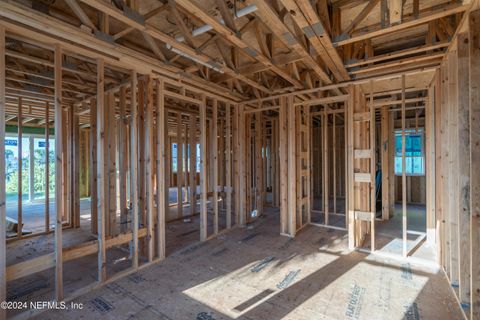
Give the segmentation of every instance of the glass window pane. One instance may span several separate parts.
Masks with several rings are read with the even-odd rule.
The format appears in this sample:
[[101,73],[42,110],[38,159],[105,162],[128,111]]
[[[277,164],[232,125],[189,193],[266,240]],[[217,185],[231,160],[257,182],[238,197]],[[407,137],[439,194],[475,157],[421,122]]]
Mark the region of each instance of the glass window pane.
[[197,162],[197,172],[200,172],[200,144],[197,144],[197,160],[196,158]]
[[30,161],[29,142],[29,138],[27,137],[22,137],[22,197],[23,201],[28,201],[29,191],[29,167]]
[[[407,175],[425,175],[424,155],[423,144],[424,137],[424,133],[422,129],[419,129],[419,131],[409,129],[406,130],[405,141],[406,142],[405,149],[405,156],[406,166],[405,171]],[[395,133],[395,166],[394,170],[396,175],[402,175],[402,139],[401,130],[397,130]]]
[[172,172],[176,172],[177,170],[177,145],[176,143],[172,143]]
[[7,200],[17,201],[18,185],[18,161],[17,157],[18,151],[18,137],[5,137],[5,163],[6,185],[6,192]]

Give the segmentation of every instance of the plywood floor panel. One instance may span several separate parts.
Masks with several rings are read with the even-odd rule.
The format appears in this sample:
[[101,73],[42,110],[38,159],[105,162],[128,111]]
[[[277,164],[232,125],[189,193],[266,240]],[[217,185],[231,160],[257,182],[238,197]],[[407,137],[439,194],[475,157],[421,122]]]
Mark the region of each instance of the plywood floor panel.
[[[80,297],[74,301],[84,303],[85,309],[74,311],[49,311],[38,316],[38,319],[233,319],[407,319],[461,319],[461,311],[442,272],[432,264],[417,264],[413,261],[400,261],[347,250],[347,237],[345,232],[315,227],[308,227],[301,231],[294,240],[278,235],[278,211],[268,207],[266,216],[248,228],[238,228],[218,238],[203,244],[193,244],[171,254],[165,261],[114,282]],[[285,279],[289,273],[299,271],[289,284]],[[257,266],[267,257],[275,257],[262,268]],[[252,272],[254,266],[261,270]]]

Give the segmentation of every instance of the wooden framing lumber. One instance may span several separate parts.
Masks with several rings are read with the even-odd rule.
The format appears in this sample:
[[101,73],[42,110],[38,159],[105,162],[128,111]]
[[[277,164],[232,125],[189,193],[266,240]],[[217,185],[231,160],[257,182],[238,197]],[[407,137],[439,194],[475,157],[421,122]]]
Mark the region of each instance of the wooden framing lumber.
[[323,188],[322,186],[323,194],[323,200],[324,222],[325,225],[329,225],[329,198],[330,194],[329,189],[329,152],[328,148],[329,140],[328,124],[329,120],[329,114],[325,113],[322,118],[322,138],[323,155],[322,168]]
[[332,114],[332,152],[333,150],[332,157],[332,169],[333,173],[332,177],[333,181],[333,186],[332,190],[333,194],[333,212],[336,213],[337,211],[337,141],[336,114]]
[[435,105],[434,119],[435,121],[435,196],[435,220],[436,225],[435,242],[437,246],[436,255],[437,253],[437,262],[440,266],[443,260],[444,250],[443,245],[443,234],[444,228],[443,219],[444,211],[443,213],[441,190],[442,192],[442,148],[441,150],[442,142],[442,135],[441,112],[442,108],[441,103],[442,98],[441,97],[441,71],[440,69],[435,72],[435,77],[432,83],[432,88],[435,92],[433,101]]
[[227,102],[226,107],[226,132],[225,137],[226,135],[225,146],[225,162],[226,190],[226,225],[227,229],[230,229],[232,225],[232,162],[231,141],[232,141],[231,137],[232,133],[231,126],[231,106]]
[[183,164],[183,145],[184,147],[183,139],[182,120],[182,116],[179,111],[177,114],[177,122],[176,139],[177,153],[176,162],[177,170],[176,174],[177,180],[177,214],[178,218],[183,218],[183,184],[184,178],[183,169],[184,171]]
[[138,269],[138,231],[139,221],[138,184],[138,116],[137,93],[137,74],[135,71],[131,71],[131,86],[130,95],[131,107],[130,105],[131,112],[130,135],[130,177],[131,199],[130,198],[131,206],[131,227],[133,236],[131,248],[132,266],[134,269]]
[[122,86],[120,89],[119,100],[119,110],[118,133],[119,136],[118,141],[119,177],[119,199],[120,221],[120,231],[124,233],[127,229],[128,216],[127,199],[126,189],[127,177],[127,153],[126,143],[127,139],[126,128],[126,86]]
[[18,224],[17,237],[19,240],[22,236],[23,231],[23,135],[22,131],[23,115],[23,108],[22,97],[18,97],[18,133],[17,158],[18,160],[17,169],[19,173],[18,176],[17,189],[18,187],[17,202],[17,218]]
[[55,80],[55,138],[55,178],[55,191],[56,213],[55,236],[55,297],[57,301],[63,300],[63,274],[62,241],[63,195],[62,189],[60,187],[64,178],[62,174],[63,170],[64,159],[62,159],[63,139],[61,127],[63,123],[62,100],[62,71],[61,67],[62,63],[62,50],[61,46],[57,44],[55,47],[55,60],[54,58],[55,66],[54,70]]
[[288,122],[288,187],[287,191],[288,205],[287,217],[288,221],[287,225],[288,235],[294,237],[296,233],[297,227],[296,222],[297,218],[296,195],[296,132],[296,116],[295,107],[293,103],[293,96],[287,97]]
[[106,253],[105,239],[106,226],[105,228],[107,205],[106,206],[107,196],[107,173],[105,168],[106,166],[106,147],[105,130],[106,122],[105,113],[104,78],[104,63],[103,59],[98,59],[97,62],[97,142],[97,179],[98,187],[97,210],[98,218],[97,223],[98,229],[97,233],[98,245],[98,281],[101,282],[105,281],[107,277],[106,262]]
[[98,167],[97,139],[97,102],[93,97],[90,101],[90,143],[91,147],[90,162],[91,168],[90,173],[91,195],[91,230],[92,234],[97,234],[98,230],[98,224],[97,226],[98,218],[98,183],[97,179]]
[[[288,145],[285,143],[279,143],[280,181],[280,234],[288,234],[289,231],[288,226],[288,191],[289,187],[288,180]],[[285,97],[280,97],[279,118],[279,141],[287,141],[288,137],[288,123],[287,125],[288,109],[287,102]]]
[[107,185],[106,203],[105,228],[105,236],[111,236],[116,234],[116,222],[117,218],[116,213],[117,212],[116,208],[117,204],[116,197],[116,177],[117,173],[116,150],[117,145],[116,140],[116,130],[115,97],[114,92],[111,91],[105,94],[106,98],[105,107],[105,139],[106,143],[105,170],[106,175],[105,180]]
[[403,18],[403,6],[404,4],[402,0],[389,0],[389,10],[390,24],[393,25],[401,23]]
[[369,64],[392,59],[405,56],[411,55],[423,52],[429,52],[432,50],[441,49],[449,46],[449,42],[445,41],[431,45],[429,44],[403,50],[399,50],[394,52],[381,55],[376,55],[376,56],[361,60],[348,63],[346,65],[347,68],[351,68],[367,64]]
[[153,80],[148,77],[146,89],[147,90],[146,95],[146,137],[145,141],[146,157],[145,165],[146,167],[146,177],[147,215],[146,219],[147,227],[147,251],[148,261],[152,263],[154,256],[154,181],[155,177],[154,170],[154,129],[153,122],[154,118],[153,109]]
[[[449,178],[449,190],[448,194],[449,200],[449,209],[450,218],[449,237],[451,249],[450,254],[450,280],[454,285],[458,285],[459,273],[459,259],[458,244],[459,237],[458,230],[459,210],[458,201],[458,174],[456,166],[458,158],[458,152],[449,152],[448,172]],[[448,148],[453,149],[458,142],[458,127],[457,123],[458,115],[457,68],[457,51],[453,50],[448,53],[448,60],[447,90],[449,90],[447,104],[448,112],[445,116],[449,116],[448,127]]]
[[281,0],[286,9],[290,12],[293,19],[297,25],[307,37],[310,43],[317,53],[322,59],[333,74],[335,79],[338,81],[345,81],[350,79],[350,78],[339,55],[334,46],[329,35],[324,31],[326,29],[317,14],[311,3],[307,1]]
[[200,241],[205,241],[208,235],[207,204],[207,173],[206,169],[207,153],[206,147],[207,143],[206,120],[206,108],[207,110],[206,100],[205,96],[202,96],[202,103],[199,107],[200,117],[200,193],[201,191],[200,200]]
[[197,180],[196,176],[197,174],[197,146],[196,142],[197,137],[196,120],[196,115],[190,115],[189,132],[189,148],[190,146],[189,153],[190,160],[189,173],[189,185],[190,183],[189,192],[190,214],[192,216],[196,213],[197,205]]
[[389,220],[390,216],[389,188],[390,184],[389,180],[393,178],[390,174],[389,162],[390,152],[390,148],[393,148],[389,143],[389,131],[394,129],[389,127],[389,116],[387,107],[381,107],[381,161],[382,183],[382,220]]
[[239,199],[238,210],[237,216],[238,218],[238,224],[241,226],[245,226],[247,218],[246,214],[248,209],[246,205],[247,188],[246,175],[246,156],[245,121],[245,108],[244,104],[239,104],[236,111],[237,115],[237,143],[238,159],[237,163],[238,169],[238,190],[237,190]]
[[[50,269],[55,267],[55,253],[50,253],[11,265],[7,267],[6,276],[6,281],[12,281],[46,270]],[[94,254],[98,252],[98,240],[93,240],[71,247],[63,248],[62,257],[64,263],[70,261],[86,256]],[[121,245],[133,240],[133,236],[131,232],[127,232],[106,240],[106,249]],[[147,233],[146,228],[141,228],[138,233],[138,238],[145,238]]]
[[[471,227],[470,239],[471,243],[470,250],[470,272],[471,276],[470,281],[470,290],[471,294],[470,303],[470,319],[475,319],[480,317],[480,256],[477,249],[480,247],[480,173],[473,163],[480,163],[480,148],[476,148],[470,147],[470,201],[471,217],[470,221]],[[480,49],[479,45],[480,33],[480,11],[477,10],[470,13],[469,20],[469,74],[470,72],[469,83],[470,90],[469,99],[469,114],[470,134],[469,138],[471,147],[480,145],[480,91],[478,85],[480,77],[480,65],[478,62],[480,59]]]
[[[102,58],[109,63],[114,63],[118,66],[144,73],[153,73],[165,77],[164,80],[176,84],[181,78],[183,84],[192,90],[208,92],[208,96],[214,96],[223,101],[237,102],[241,99],[238,94],[225,93],[225,87],[214,84],[192,75],[185,76],[181,74],[174,73],[159,63],[159,60],[129,48],[101,40],[90,34],[73,26],[54,19],[47,20],[43,19],[43,15],[30,10],[23,6],[17,4],[2,2],[1,6],[0,15],[18,22],[23,21],[32,28],[28,28],[17,24],[1,21],[7,29],[15,30],[16,34],[31,37],[48,44],[61,43],[66,50],[84,55],[93,59]],[[121,19],[130,19],[118,9],[115,13],[108,11],[110,16]],[[89,5],[111,5],[102,1],[90,0]],[[175,39],[169,36],[162,42],[174,44]],[[32,30],[49,30],[47,34]],[[252,85],[259,85],[253,81],[247,79],[243,81],[253,82]],[[264,92],[271,92],[266,88],[260,86]],[[155,27],[151,32],[154,37]],[[197,52],[189,52],[196,56]],[[236,74],[233,70],[226,71]],[[209,57],[204,61],[211,61]],[[148,61],[148,68],[144,63]],[[218,89],[218,94],[213,92]],[[61,30],[57,27],[61,25]]]
[[254,4],[259,8],[255,13],[264,23],[268,25],[280,41],[286,45],[286,46],[291,48],[301,56],[304,60],[320,78],[325,84],[331,83],[331,81],[327,74],[313,57],[308,52],[301,43],[289,30],[281,20],[277,13],[274,10],[265,0],[249,0],[248,3]]
[[402,230],[403,252],[403,256],[406,257],[408,252],[407,249],[407,198],[406,187],[407,189],[406,164],[405,152],[406,146],[406,123],[405,118],[406,114],[405,107],[405,76],[402,76],[402,107],[401,112],[402,134]]
[[304,86],[299,81],[292,77],[286,72],[272,63],[273,62],[260,52],[251,47],[227,27],[214,18],[203,9],[191,0],[175,0],[175,2],[193,15],[211,26],[219,34],[234,45],[241,49],[248,55],[267,66],[278,75],[294,85],[296,88],[300,88]]
[[370,0],[368,3],[343,31],[343,33],[349,35],[359,23],[363,21],[366,17],[373,9],[377,4],[378,4],[379,0]]
[[45,151],[45,232],[49,232],[50,228],[50,198],[49,194],[50,182],[50,159],[49,154],[50,150],[49,131],[49,122],[50,104],[46,101],[45,110]]
[[80,142],[79,119],[78,115],[75,114],[75,106],[73,106],[68,109],[70,124],[70,129],[71,135],[69,146],[70,144],[70,150],[69,159],[71,159],[70,168],[70,174],[71,178],[69,184],[70,182],[70,204],[72,217],[71,222],[73,228],[79,228],[80,226],[80,154]]
[[214,98],[212,108],[212,131],[210,132],[212,140],[212,142],[210,146],[213,158],[213,162],[211,167],[213,183],[212,188],[213,195],[212,198],[212,202],[214,221],[214,235],[218,234],[219,215],[218,200],[219,177],[218,172],[218,102]]
[[254,196],[254,205],[257,212],[257,216],[263,215],[263,208],[262,195],[263,191],[262,178],[262,154],[262,123],[263,125],[262,117],[263,117],[262,113],[255,113],[255,127],[254,148],[253,157],[255,165],[254,168],[254,183],[255,187]]
[[468,9],[469,5],[465,4],[466,5],[453,5],[448,8],[439,9],[433,12],[426,15],[421,16],[416,19],[394,25],[389,27],[368,32],[353,36],[347,39],[335,42],[334,45],[338,47],[364,40],[380,36],[413,27],[423,24],[448,16],[463,12]]
[[371,215],[370,224],[370,236],[371,252],[375,252],[375,230],[376,208],[376,144],[376,121],[375,108],[373,104],[373,81],[370,81],[370,107],[369,105],[370,118],[369,135],[370,141],[369,143],[371,152],[370,163],[370,211]]
[[157,182],[157,248],[158,252],[157,255],[159,259],[164,259],[165,257],[166,240],[165,235],[166,230],[165,225],[165,220],[166,208],[169,203],[165,201],[168,188],[165,177],[166,177],[165,164],[166,166],[166,142],[167,112],[165,108],[163,90],[164,92],[164,85],[161,79],[157,81],[156,89],[157,95],[156,125],[157,143],[157,170],[156,174]]
[[[5,51],[6,49],[5,28],[0,25],[0,152],[5,155],[5,112],[6,108],[5,101],[6,103],[5,94],[5,78],[6,60]],[[6,301],[7,299],[6,254],[6,228],[0,226],[0,301]],[[5,167],[5,158],[3,155],[0,159],[0,221],[6,221],[6,191],[5,184],[6,186]],[[0,319],[6,319],[6,308],[0,308]]]
[[[220,219],[226,217],[226,230],[236,224],[244,227],[255,220],[254,209],[261,215],[267,206],[280,207],[280,234],[293,237],[310,221],[310,212],[323,213],[326,226],[335,227],[342,196],[346,202],[345,219],[350,249],[367,247],[370,234],[371,252],[375,251],[376,190],[376,155],[382,156],[382,219],[387,220],[393,212],[393,184],[399,182],[394,173],[395,133],[401,122],[394,119],[401,110],[402,144],[402,255],[409,256],[412,242],[407,239],[407,204],[411,202],[413,180],[406,171],[406,140],[412,129],[426,130],[427,240],[437,246],[441,264],[453,286],[458,285],[459,302],[472,307],[466,311],[474,319],[480,316],[480,281],[477,252],[480,235],[475,196],[480,186],[473,166],[479,156],[474,148],[478,139],[477,105],[479,14],[470,15],[470,30],[457,32],[449,49],[446,37],[453,32],[468,5],[439,5],[428,15],[419,13],[419,1],[413,1],[418,22],[407,16],[394,17],[391,25],[382,17],[385,28],[362,33],[356,26],[380,0],[373,0],[346,29],[354,37],[338,41],[338,52],[331,40],[329,29],[338,35],[340,21],[329,22],[326,1],[316,6],[305,0],[246,0],[258,5],[257,12],[237,21],[222,1],[220,9],[224,22],[207,11],[195,0],[176,0],[181,13],[193,21],[210,24],[213,30],[196,39],[186,27],[181,41],[147,23],[132,18],[115,4],[97,0],[71,1],[67,3],[81,20],[83,30],[75,31],[67,21],[47,21],[49,16],[33,12],[30,21],[26,5],[8,1],[0,4],[0,138],[0,150],[4,151],[5,119],[14,126],[16,113],[19,135],[19,169],[21,174],[22,131],[31,126],[45,127],[47,165],[45,233],[53,232],[55,252],[6,267],[5,243],[0,245],[0,285],[40,270],[55,269],[55,299],[64,300],[64,262],[91,254],[98,255],[98,285],[111,280],[107,273],[107,248],[130,243],[131,270],[139,270],[139,262],[161,260],[166,256],[166,226],[169,221],[169,187],[177,188],[177,219],[197,214],[197,142],[200,146],[200,242],[222,234]],[[373,57],[372,41],[382,52],[395,51],[378,38],[451,16],[458,17],[440,22],[437,30],[429,29],[429,35],[442,41]],[[80,227],[79,190],[92,192],[91,226],[98,239],[72,248],[63,248],[62,228]],[[159,45],[185,50],[204,63],[216,63],[214,58],[200,52],[208,45],[198,47],[193,44],[202,38],[225,45],[218,39],[223,36],[230,44],[216,72],[187,57],[160,50]],[[49,121],[55,114],[56,225],[50,229],[48,206],[48,153]],[[136,29],[147,38],[142,49],[132,36],[115,43],[97,39],[87,31],[98,27],[90,21],[92,13],[101,14],[99,27],[102,31],[126,29],[116,33],[120,37]],[[424,59],[437,59],[434,67],[424,69],[425,64],[412,71],[391,70],[392,74],[352,80],[349,75],[377,71]],[[19,228],[17,239],[22,238],[22,178],[19,174]],[[55,73],[39,78],[49,83],[36,85],[34,65]],[[177,143],[177,173],[172,172],[172,141]],[[0,190],[0,219],[5,218],[5,190]],[[323,211],[312,210],[314,195],[323,198]],[[11,40],[28,44],[18,50],[5,41],[6,29]],[[204,89],[210,82],[214,88],[226,87],[218,95]],[[19,60],[31,69],[16,73],[15,66]],[[118,199],[120,204],[120,235],[116,219]],[[93,171],[90,182],[83,184],[87,170]],[[92,156],[90,164],[83,166],[85,153]],[[0,241],[6,242],[5,230],[0,230]],[[138,11],[138,0],[131,0],[133,10]],[[44,51],[48,58],[32,61]],[[241,31],[235,27],[244,20],[247,24]],[[378,113],[381,120],[377,138],[376,124]],[[239,73],[259,69],[246,77]],[[90,146],[85,140],[88,130],[91,135]],[[184,192],[188,195],[189,209],[185,206]],[[346,72],[344,62],[353,69],[350,74]],[[5,163],[0,158],[0,171],[4,171]],[[0,290],[0,298],[7,298],[5,290]],[[239,81],[249,84],[252,88],[243,88]],[[333,212],[328,208],[333,194]],[[251,48],[250,39],[260,41]],[[48,51],[54,50],[53,64]],[[435,79],[428,85],[428,78],[434,74]],[[21,52],[34,48],[31,55]],[[232,208],[232,191],[236,202]],[[31,137],[31,157],[34,150]]]
[[459,275],[458,279],[459,291],[459,297],[461,304],[468,304],[470,299],[470,259],[469,255],[470,251],[470,218],[471,214],[470,201],[470,156],[469,152],[470,148],[469,97],[469,52],[468,33],[462,33],[458,35],[457,44],[457,64],[456,68],[457,76],[457,131],[457,163],[454,169],[458,178],[456,195],[459,197],[457,203],[458,223],[458,227],[456,231],[458,235],[458,261]]
[[65,0],[65,1],[75,14],[81,21],[83,24],[93,30],[97,29],[83,9],[80,7],[79,3],[75,0]]
[[[442,65],[441,72],[441,89],[442,93],[441,98],[441,148],[442,156],[441,154],[442,164],[442,194],[448,194],[449,186],[448,166],[449,162],[448,141],[448,123],[449,119],[448,114],[448,94],[449,96],[447,70],[446,65]],[[444,232],[442,244],[444,251],[442,264],[447,274],[450,272],[450,252],[449,229],[450,224],[449,203],[450,198],[443,196],[442,199],[442,206],[444,214],[443,219]]]
[[[347,136],[346,138],[347,146],[347,196],[346,203],[348,219],[348,245],[350,250],[354,249],[356,245],[355,240],[355,216],[354,179],[354,130],[347,130]],[[353,129],[354,123],[354,105],[355,101],[354,97],[356,88],[352,85],[348,87],[349,99],[345,107],[346,113],[346,123],[345,127],[349,127]]]

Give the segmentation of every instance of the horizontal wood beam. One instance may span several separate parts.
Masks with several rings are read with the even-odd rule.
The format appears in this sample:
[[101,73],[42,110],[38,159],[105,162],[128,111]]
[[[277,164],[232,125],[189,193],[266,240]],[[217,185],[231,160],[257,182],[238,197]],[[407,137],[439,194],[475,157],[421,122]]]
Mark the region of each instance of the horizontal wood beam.
[[[12,265],[7,267],[6,277],[7,281],[12,281],[39,272],[55,267],[54,252]],[[98,252],[98,240],[92,240],[92,241],[68,248],[63,248],[63,262],[65,262],[80,258],[85,256],[94,254]],[[106,249],[110,248],[130,242],[132,239],[132,232],[121,234],[119,236],[106,240]],[[146,236],[146,228],[139,229],[139,238],[142,238]]]
[[448,16],[466,11],[469,8],[470,4],[466,5],[459,5],[449,6],[442,9],[437,10],[427,15],[421,16],[417,19],[414,19],[409,21],[385,28],[357,35],[347,39],[335,42],[334,45],[338,47],[364,40],[384,35],[398,31],[417,26],[423,24]]
[[249,105],[253,105],[259,102],[262,102],[274,100],[292,95],[307,94],[323,91],[327,91],[336,88],[344,88],[350,85],[356,85],[368,83],[370,80],[374,81],[378,81],[389,80],[399,78],[403,75],[408,76],[429,72],[433,72],[439,68],[439,66],[434,66],[430,67],[421,67],[414,69],[406,71],[396,73],[392,74],[379,75],[361,79],[342,82],[342,83],[327,85],[315,88],[301,90],[294,92],[283,93],[267,97],[248,100],[243,103]]
[[348,68],[350,68],[382,61],[419,53],[444,48],[449,46],[450,42],[446,41],[444,42],[438,43],[431,45],[425,45],[419,46],[412,48],[407,49],[393,52],[381,55],[374,56],[374,57],[362,60],[357,61],[353,61],[344,65]]
[[339,102],[343,102],[347,100],[349,95],[345,94],[346,95],[333,96],[307,100],[305,101],[294,103],[294,106],[299,106],[301,105],[305,106],[319,104],[325,104]]
[[398,67],[407,65],[412,63],[416,63],[429,60],[442,59],[444,56],[444,52],[434,54],[427,54],[420,56],[416,56],[385,63],[379,64],[356,70],[350,71],[350,74],[354,75],[372,72],[384,69],[388,69],[394,67]]

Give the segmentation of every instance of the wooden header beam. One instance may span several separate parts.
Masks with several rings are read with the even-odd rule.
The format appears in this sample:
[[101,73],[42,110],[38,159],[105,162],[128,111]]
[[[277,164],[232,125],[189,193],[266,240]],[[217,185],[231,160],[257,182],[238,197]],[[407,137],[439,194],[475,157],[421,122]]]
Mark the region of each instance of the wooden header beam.
[[361,34],[353,36],[351,38],[335,42],[334,45],[338,47],[364,40],[384,35],[398,31],[413,27],[423,24],[448,16],[463,12],[469,10],[470,4],[466,5],[455,5],[447,7],[448,8],[439,9],[430,14],[402,23],[385,28]]
[[312,93],[331,90],[335,88],[343,88],[347,87],[351,85],[355,85],[369,83],[370,80],[379,81],[398,78],[402,78],[402,75],[409,76],[421,73],[436,71],[439,67],[434,65],[433,67],[421,68],[411,70],[404,72],[399,73],[382,75],[366,78],[356,80],[346,81],[341,83],[328,85],[315,88],[280,94],[258,99],[254,99],[243,102],[249,105],[253,105],[259,102],[263,102],[278,99],[282,97],[287,97],[293,95],[307,94]]

